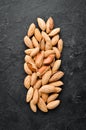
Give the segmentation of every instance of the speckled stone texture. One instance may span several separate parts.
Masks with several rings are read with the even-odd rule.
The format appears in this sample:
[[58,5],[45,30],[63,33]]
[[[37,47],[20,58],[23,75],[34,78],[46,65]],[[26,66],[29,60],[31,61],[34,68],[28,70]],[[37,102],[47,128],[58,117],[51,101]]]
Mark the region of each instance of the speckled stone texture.
[[[86,130],[86,0],[29,0],[0,0],[0,130]],[[65,75],[63,79],[64,83],[63,90],[59,97],[62,102],[60,106],[54,110],[50,111],[47,113],[43,113],[38,110],[38,112],[34,113],[30,110],[29,105],[25,101],[26,90],[23,85],[23,81],[25,74],[23,69],[24,57],[24,49],[26,48],[23,42],[23,38],[25,35],[30,24],[30,23],[35,22],[37,17],[43,17],[46,21],[49,16],[51,16],[54,18],[56,27],[61,27],[61,36],[64,41],[64,49],[62,55],[62,65],[61,70],[65,71]]]

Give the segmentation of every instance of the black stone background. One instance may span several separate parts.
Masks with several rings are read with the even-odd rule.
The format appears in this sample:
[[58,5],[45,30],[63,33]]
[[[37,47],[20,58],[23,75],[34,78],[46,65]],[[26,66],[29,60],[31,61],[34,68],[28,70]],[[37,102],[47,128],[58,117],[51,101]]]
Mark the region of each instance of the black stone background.
[[[86,0],[30,0],[0,0],[0,130],[86,130]],[[62,55],[62,65],[61,70],[65,71],[65,75],[63,79],[64,83],[63,90],[59,98],[60,98],[62,102],[60,106],[54,110],[50,111],[47,113],[43,113],[38,110],[38,112],[34,113],[30,110],[29,106],[25,101],[26,90],[23,85],[23,81],[25,74],[23,69],[24,57],[24,49],[26,48],[23,42],[23,38],[25,35],[30,24],[30,23],[35,22],[37,17],[43,17],[46,21],[49,16],[51,16],[54,18],[56,27],[61,27],[61,37],[64,41],[64,49]]]

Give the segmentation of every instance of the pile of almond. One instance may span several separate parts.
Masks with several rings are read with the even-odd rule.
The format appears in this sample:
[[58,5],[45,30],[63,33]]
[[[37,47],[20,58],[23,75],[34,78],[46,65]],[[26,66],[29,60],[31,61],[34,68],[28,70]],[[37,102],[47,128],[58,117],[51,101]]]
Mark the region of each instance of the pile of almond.
[[36,112],[37,110],[37,106],[41,111],[45,112],[48,112],[49,109],[53,109],[57,107],[60,103],[60,100],[56,98],[58,98],[59,94],[62,90],[61,85],[62,87],[63,83],[60,79],[63,77],[64,73],[65,72],[60,71],[59,69],[61,65],[61,59],[60,59],[63,47],[63,42],[59,35],[60,31],[60,28],[54,28],[54,21],[52,17],[49,17],[46,23],[42,18],[37,18],[38,28],[36,26],[33,22],[29,27],[27,34],[24,38],[24,42],[27,47],[27,48],[25,51],[26,56],[25,57],[24,70],[27,75],[24,80],[24,84],[25,88],[27,88],[26,102],[29,103],[30,101],[30,107],[33,112]]

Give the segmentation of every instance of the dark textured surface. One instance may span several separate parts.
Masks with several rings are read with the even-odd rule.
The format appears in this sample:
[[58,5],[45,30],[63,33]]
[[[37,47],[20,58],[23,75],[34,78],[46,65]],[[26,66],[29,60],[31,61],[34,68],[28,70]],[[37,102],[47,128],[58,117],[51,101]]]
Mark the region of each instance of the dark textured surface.
[[[86,130],[86,0],[45,0],[47,1],[41,0],[0,0],[0,130]],[[61,36],[64,41],[64,48],[62,56],[62,69],[65,73],[63,80],[65,84],[63,87],[63,90],[60,96],[60,98],[62,101],[61,105],[57,109],[53,110],[48,113],[43,113],[39,111],[36,114],[31,111],[28,104],[25,103],[26,90],[23,85],[23,81],[25,74],[23,70],[23,66],[24,52],[25,47],[23,43],[23,38],[26,33],[28,26],[31,22],[35,22],[36,24],[36,20],[37,16],[42,17],[46,20],[50,16],[54,17],[56,27],[59,26],[61,27]]]

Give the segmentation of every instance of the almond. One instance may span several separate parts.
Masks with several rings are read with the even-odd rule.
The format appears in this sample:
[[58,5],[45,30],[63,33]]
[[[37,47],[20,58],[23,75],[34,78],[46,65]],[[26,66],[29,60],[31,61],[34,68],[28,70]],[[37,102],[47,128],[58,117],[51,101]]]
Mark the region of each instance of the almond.
[[63,84],[63,82],[61,81],[55,81],[57,82],[53,82],[48,85],[57,86],[62,86]]
[[26,46],[30,48],[30,49],[34,47],[33,46],[31,39],[27,36],[24,37],[24,42]]
[[32,42],[34,46],[35,47],[39,47],[39,44],[35,37],[33,36],[32,38]]
[[28,32],[29,33],[27,33],[30,38],[34,33],[35,29],[36,28],[34,23],[32,23],[29,27]]
[[28,63],[24,63],[24,71],[28,74],[32,74],[32,72],[29,68],[27,64]]
[[50,41],[50,37],[46,34],[48,33],[42,31],[42,36],[45,40],[46,41]]
[[36,55],[37,55],[37,54],[39,51],[39,47],[37,47],[31,52],[30,56],[33,57]]
[[46,23],[46,32],[49,33],[51,33],[49,32],[53,29],[54,25],[54,22],[52,17],[49,17]]
[[45,57],[49,56],[51,54],[55,54],[55,51],[53,50],[48,50],[44,52]]
[[31,98],[32,100],[33,92],[33,88],[31,86],[27,92],[26,98],[26,102],[30,102]]
[[42,84],[42,80],[41,79],[37,80],[37,81],[33,87],[35,88],[33,89],[39,89]]
[[60,51],[57,49],[59,48],[53,47],[54,52],[55,50],[56,57],[58,60],[61,56]]
[[51,37],[59,33],[60,32],[60,28],[56,28],[52,30],[49,34],[50,37],[51,35]]
[[55,99],[60,95],[55,93],[53,94],[52,94],[48,97],[47,102],[48,103],[55,100]]
[[44,58],[43,64],[47,64],[46,65],[51,63],[53,60],[55,56],[56,55],[53,54],[49,55],[45,60]]
[[33,103],[36,104],[37,104],[39,96],[38,94],[38,90],[36,89],[34,90],[33,99]]
[[40,110],[44,112],[48,112],[47,107],[43,99],[40,97],[38,102],[38,106]]
[[63,47],[63,40],[61,38],[58,42],[58,48],[61,54]]
[[45,42],[43,38],[40,43],[40,48],[43,52],[45,49]]
[[33,73],[31,77],[31,84],[32,86],[36,83],[37,79],[37,74],[35,73]]
[[42,51],[42,52],[37,54],[35,61],[37,67],[40,68],[42,66],[43,62],[44,55],[44,51]]
[[62,71],[59,71],[55,73],[49,80],[49,82],[53,82],[58,80],[62,78],[64,74]]
[[39,24],[40,29],[44,31],[46,29],[46,25],[44,20],[41,18],[37,18],[38,26]]
[[60,103],[60,100],[56,100],[51,102],[50,101],[47,105],[48,110],[49,109],[53,109],[57,107]]
[[34,105],[33,100],[31,100],[30,103],[30,107],[33,112],[37,112],[37,108],[35,104]]
[[38,90],[43,93],[48,93],[57,92],[57,91],[56,87],[49,85],[44,85]]
[[50,66],[43,66],[39,69],[38,70],[37,75],[40,76],[41,76],[47,72],[50,68]]
[[51,70],[47,71],[42,77],[42,85],[43,85],[47,84],[50,78],[52,73],[51,74]]
[[44,101],[45,103],[47,101],[48,95],[47,93],[42,93],[42,98]]
[[58,43],[59,39],[59,35],[57,35],[53,37],[52,40],[52,46],[54,46]]
[[46,41],[45,50],[51,50],[52,49],[52,45],[51,40],[50,41]]
[[42,36],[38,28],[35,29],[35,34],[34,34],[36,39],[37,39],[38,42],[40,42],[42,38]]
[[61,62],[61,60],[56,60],[54,63],[52,70],[53,75],[55,72],[56,74],[56,71],[60,68]]
[[30,87],[31,77],[28,75],[27,75],[24,80],[24,84],[25,88],[29,89]]

